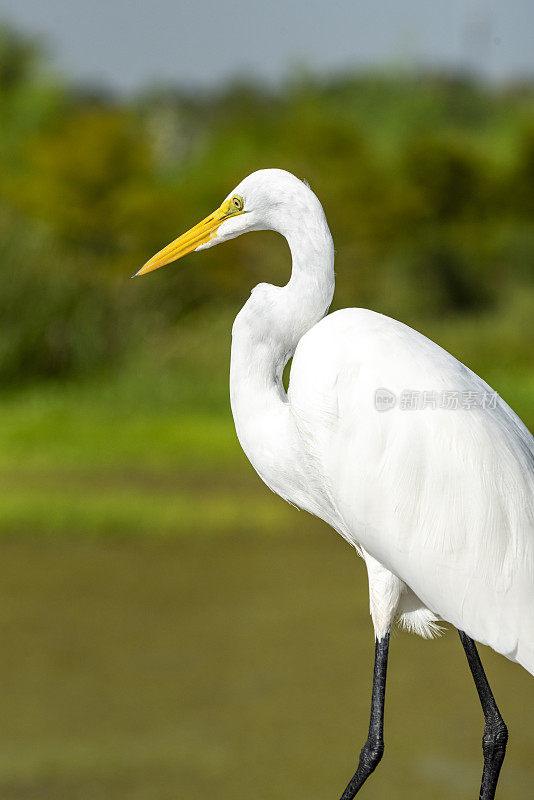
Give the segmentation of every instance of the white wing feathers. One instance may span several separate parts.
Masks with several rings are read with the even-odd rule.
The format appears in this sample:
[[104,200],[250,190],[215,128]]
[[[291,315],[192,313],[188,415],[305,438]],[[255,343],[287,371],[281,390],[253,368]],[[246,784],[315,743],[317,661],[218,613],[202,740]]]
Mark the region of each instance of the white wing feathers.
[[[430,340],[401,323],[367,310],[348,309],[327,316],[301,339],[293,360],[289,398],[295,422],[328,490],[328,516],[334,506],[339,531],[404,582],[419,599],[430,629],[438,616],[534,672],[534,439],[513,411],[478,376]],[[438,407],[445,396],[473,397],[477,408],[432,408],[433,392]],[[375,392],[382,387],[398,399],[395,407],[382,413],[375,407]],[[399,399],[411,396],[427,400],[427,408],[399,408]],[[417,628],[418,622],[408,616],[404,622]]]

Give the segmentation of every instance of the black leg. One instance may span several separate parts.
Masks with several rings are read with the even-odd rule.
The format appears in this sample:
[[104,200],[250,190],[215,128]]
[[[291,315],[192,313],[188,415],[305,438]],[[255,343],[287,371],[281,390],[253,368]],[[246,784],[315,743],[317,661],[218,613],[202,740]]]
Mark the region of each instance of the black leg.
[[484,762],[483,773],[479,800],[494,800],[500,771],[504,759],[508,737],[508,731],[497,706],[486,676],[474,641],[463,632],[458,631],[464,648],[480,700],[485,719],[485,725],[482,743]]
[[363,784],[379,763],[382,757],[384,749],[383,736],[384,711],[387,665],[390,635],[389,631],[380,641],[376,641],[375,648],[375,657],[370,721],[368,738],[360,754],[358,767],[356,772],[343,793],[341,800],[352,800]]

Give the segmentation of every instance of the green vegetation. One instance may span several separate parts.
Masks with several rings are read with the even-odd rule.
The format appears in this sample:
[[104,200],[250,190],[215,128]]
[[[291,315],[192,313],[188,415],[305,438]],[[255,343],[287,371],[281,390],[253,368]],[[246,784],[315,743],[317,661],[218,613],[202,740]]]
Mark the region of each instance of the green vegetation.
[[531,368],[532,352],[514,325],[517,314],[532,316],[534,301],[534,88],[524,87],[493,90],[456,77],[357,75],[323,81],[302,77],[273,92],[253,85],[233,86],[216,94],[194,95],[175,89],[155,89],[129,101],[100,93],[66,87],[44,76],[39,55],[13,34],[4,32],[0,49],[0,153],[2,160],[0,215],[1,262],[4,278],[0,309],[3,326],[0,348],[0,375],[4,386],[54,377],[65,378],[118,369],[145,345],[153,353],[162,342],[181,335],[191,311],[214,304],[238,305],[257,280],[285,281],[288,269],[285,245],[270,233],[243,238],[137,282],[126,280],[152,253],[202,217],[248,172],[267,166],[279,166],[309,180],[323,202],[336,241],[338,282],[336,306],[367,304],[422,327],[431,319],[447,318],[451,327],[480,315],[507,323],[507,360]]
[[[455,76],[348,75],[326,81],[303,76],[274,91],[245,83],[200,96],[169,86],[127,99],[61,83],[49,73],[35,44],[6,29],[0,34],[0,321],[0,614],[5,655],[1,662],[0,797],[9,800],[218,798],[325,798],[339,793],[362,743],[367,723],[372,641],[363,566],[325,526],[283,503],[262,486],[237,445],[226,394],[231,321],[250,288],[261,279],[282,284],[289,273],[285,243],[267,232],[240,239],[136,281],[127,279],[151,254],[210,211],[244,175],[263,166],[285,167],[310,182],[323,202],[336,243],[338,287],[334,306],[368,305],[417,327],[483,375],[534,429],[534,86],[491,89]],[[482,727],[476,697],[454,635],[430,645],[401,634],[393,641],[386,760],[373,779],[375,796],[463,800],[477,792]],[[485,654],[512,737],[503,775],[503,796],[527,798],[533,781],[532,680],[504,659]]]

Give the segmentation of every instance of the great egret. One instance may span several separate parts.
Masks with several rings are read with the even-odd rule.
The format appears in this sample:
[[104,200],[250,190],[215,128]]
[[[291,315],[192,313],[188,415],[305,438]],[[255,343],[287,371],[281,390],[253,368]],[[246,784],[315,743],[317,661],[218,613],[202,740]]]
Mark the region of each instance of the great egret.
[[[507,730],[491,691],[473,639],[488,645],[534,674],[534,438],[509,406],[480,378],[443,349],[406,325],[367,309],[345,309],[326,316],[334,293],[334,247],[322,206],[309,187],[287,171],[266,168],[245,177],[215,212],[152,257],[135,275],[148,273],[193,251],[203,250],[252,230],[274,230],[286,237],[292,256],[292,276],[285,287],[259,283],[235,319],[232,332],[230,379],[231,404],[238,438],[251,463],[266,484],[287,501],[323,519],[354,546],[366,562],[369,581],[370,608],[375,634],[375,659],[369,732],[355,773],[341,799],[352,800],[383,754],[383,720],[389,637],[394,621],[426,638],[437,633],[440,619],[457,626],[485,716],[481,800],[493,800],[506,747]],[[282,383],[283,368],[293,355],[288,394]]]

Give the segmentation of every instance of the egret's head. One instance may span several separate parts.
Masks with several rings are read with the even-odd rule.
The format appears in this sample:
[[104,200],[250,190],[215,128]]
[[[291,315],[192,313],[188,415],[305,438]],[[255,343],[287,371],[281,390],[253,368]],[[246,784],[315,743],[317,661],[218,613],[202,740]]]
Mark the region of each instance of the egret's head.
[[297,219],[301,219],[310,213],[323,213],[320,204],[313,192],[301,181],[289,172],[277,169],[264,169],[253,173],[247,177],[228,195],[219,208],[187,232],[155,254],[135,275],[140,276],[172,262],[194,251],[206,249],[222,242],[236,237],[248,231],[274,229],[284,233],[289,232]]

